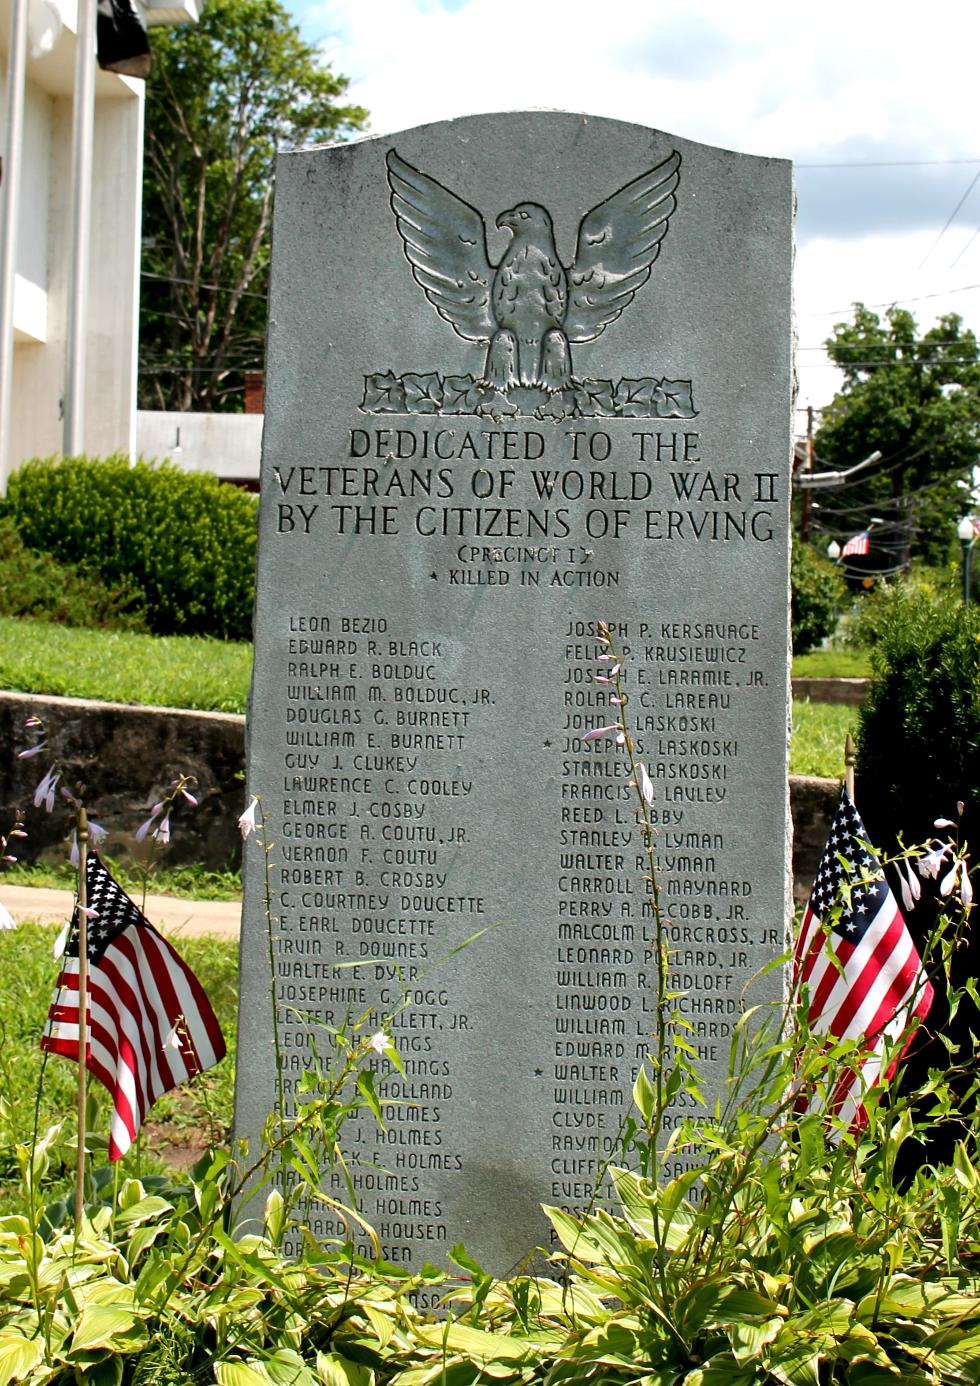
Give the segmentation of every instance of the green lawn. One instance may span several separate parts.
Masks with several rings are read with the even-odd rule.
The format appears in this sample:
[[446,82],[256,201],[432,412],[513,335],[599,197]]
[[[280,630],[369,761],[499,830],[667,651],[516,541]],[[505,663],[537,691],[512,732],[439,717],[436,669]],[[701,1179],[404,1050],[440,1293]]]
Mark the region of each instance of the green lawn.
[[48,622],[0,617],[0,689],[129,703],[237,713],[245,711],[253,652],[250,644],[218,641],[199,637],[160,637],[116,631],[96,631],[65,627]]
[[844,749],[847,732],[857,732],[859,709],[852,706],[828,704],[798,700],[793,701],[793,732],[791,745],[790,770],[791,774],[842,778],[844,773]]
[[792,667],[792,675],[802,677],[868,677],[871,673],[870,653],[861,649],[844,649],[842,650],[816,650],[804,655],[794,657]]
[[[83,630],[29,619],[0,617],[0,688],[121,702],[241,713],[245,712],[251,668],[251,644],[215,641],[197,637],[155,637],[124,632]],[[816,651],[793,659],[793,675],[817,677],[870,675],[870,657],[861,650]]]

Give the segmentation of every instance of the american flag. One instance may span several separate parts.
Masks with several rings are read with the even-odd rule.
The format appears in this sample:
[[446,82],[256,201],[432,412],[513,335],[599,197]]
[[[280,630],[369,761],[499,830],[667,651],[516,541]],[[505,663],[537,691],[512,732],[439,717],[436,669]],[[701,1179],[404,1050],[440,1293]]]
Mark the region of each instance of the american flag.
[[795,952],[794,996],[806,991],[809,1022],[814,1032],[860,1043],[860,1051],[840,1075],[827,1106],[848,1125],[860,1127],[865,1119],[862,1097],[879,1079],[886,1049],[892,1046],[892,1058],[884,1079],[891,1077],[901,1055],[894,1055],[893,1043],[905,1034],[904,1053],[917,1025],[930,1010],[934,992],[879,862],[869,848],[863,823],[845,788],[838,807],[804,915]]
[[[87,927],[88,991],[86,1067],[112,1095],[113,1109],[109,1147],[109,1160],[119,1159],[129,1149],[148,1110],[159,1097],[186,1079],[215,1066],[226,1052],[223,1036],[210,1004],[199,982],[169,943],[153,927],[108,872],[96,853],[88,854],[86,876],[88,908],[95,911]],[[77,1061],[79,1053],[79,914],[76,906],[56,988],[41,1041],[42,1048]]]
[[870,540],[870,533],[868,529],[848,539],[841,552],[841,558],[865,555],[869,554]]

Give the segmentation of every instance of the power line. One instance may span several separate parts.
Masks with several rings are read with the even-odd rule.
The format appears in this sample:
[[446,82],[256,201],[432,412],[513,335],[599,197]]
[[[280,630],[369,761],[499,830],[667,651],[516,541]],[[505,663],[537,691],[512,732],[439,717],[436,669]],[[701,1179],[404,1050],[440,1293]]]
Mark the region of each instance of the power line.
[[794,162],[794,168],[804,169],[833,169],[852,168],[857,169],[899,167],[918,167],[980,164],[980,158],[955,158],[949,159],[871,161],[847,161],[814,163],[804,162]]
[[[888,300],[862,305],[871,308],[884,308],[893,307],[900,303],[905,304],[943,297],[948,297],[956,294],[980,289],[980,283],[973,283],[968,285],[946,290],[916,296],[900,297],[896,296]],[[845,307],[808,313],[802,316],[809,318],[820,316],[827,316],[850,312],[854,309],[853,303]]]
[[966,190],[960,198],[933,244],[929,249],[918,267],[920,271],[932,253],[943,237],[980,177],[980,169],[978,169],[969,184]]
[[[175,276],[170,276],[146,270],[141,270],[141,278],[172,284],[180,284],[223,293],[232,293],[237,291],[233,287],[203,282]],[[241,290],[241,296],[259,298],[266,301],[269,295],[263,292],[248,290]]]

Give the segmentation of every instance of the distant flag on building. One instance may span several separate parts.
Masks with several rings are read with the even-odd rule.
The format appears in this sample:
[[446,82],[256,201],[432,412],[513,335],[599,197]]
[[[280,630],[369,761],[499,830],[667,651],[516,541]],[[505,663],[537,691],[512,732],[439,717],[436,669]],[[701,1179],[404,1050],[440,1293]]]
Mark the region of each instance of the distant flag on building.
[[[151,925],[110,874],[95,852],[87,858],[87,901],[95,915],[88,920],[88,979],[87,1068],[112,1095],[113,1109],[109,1147],[109,1160],[120,1158],[130,1147],[148,1110],[161,1095],[218,1063],[225,1053],[224,1038],[201,984],[168,942]],[[62,967],[41,1041],[41,1048],[78,1061],[79,1051],[79,916],[76,908],[62,962]]]
[[841,552],[841,558],[846,558],[850,556],[860,556],[869,554],[870,540],[870,530],[865,530],[849,539],[845,544]]
[[[794,996],[807,995],[809,1023],[815,1032],[860,1043],[852,1064],[840,1075],[827,1106],[847,1124],[858,1127],[864,1123],[863,1095],[879,1081],[886,1048],[906,1033],[905,1051],[919,1022],[928,1014],[934,995],[908,929],[878,861],[868,846],[865,827],[847,792],[843,791],[804,915],[795,952]],[[891,1078],[901,1055],[893,1055],[884,1079]]]

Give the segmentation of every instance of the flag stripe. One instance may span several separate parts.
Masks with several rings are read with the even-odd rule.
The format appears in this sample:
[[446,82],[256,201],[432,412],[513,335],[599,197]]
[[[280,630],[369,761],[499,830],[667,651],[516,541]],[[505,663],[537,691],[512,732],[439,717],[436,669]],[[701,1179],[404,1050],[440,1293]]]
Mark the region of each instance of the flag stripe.
[[[150,924],[115,882],[94,852],[88,857],[88,900],[96,915],[88,927],[89,982],[85,1065],[112,1095],[113,1107],[109,1146],[110,1159],[120,1158],[133,1142],[145,1116],[157,1098],[191,1076],[214,1066],[226,1053],[222,1033],[202,987],[173,948]],[[42,1049],[79,1060],[79,1009],[78,910],[41,1041]],[[175,1033],[180,1043],[175,1046],[169,1038]]]
[[845,789],[842,795],[804,914],[794,956],[794,994],[805,999],[808,1021],[814,1033],[856,1043],[856,1050],[842,1059],[838,1073],[826,1072],[827,1085],[816,1083],[821,1092],[800,1093],[796,1110],[825,1109],[856,1129],[868,1119],[863,1103],[869,1090],[881,1081],[887,1053],[884,1081],[893,1077],[919,1023],[928,1013],[934,994],[903,917],[878,862],[867,847],[867,833]]

